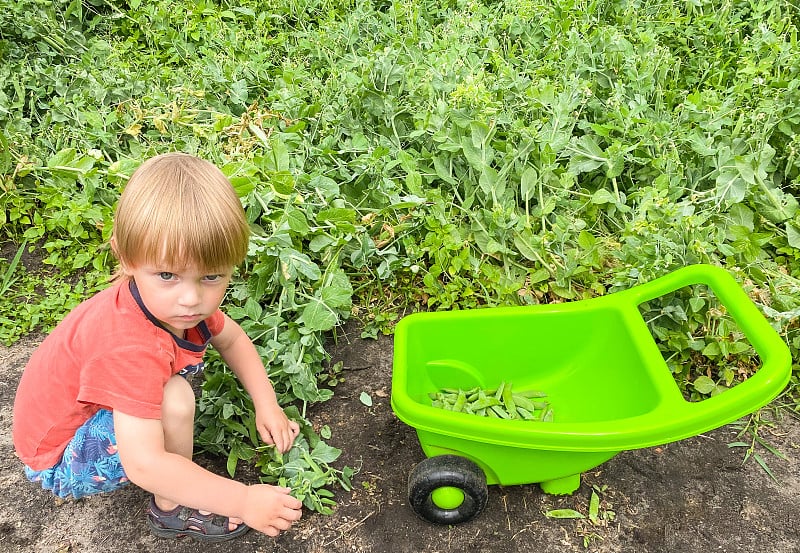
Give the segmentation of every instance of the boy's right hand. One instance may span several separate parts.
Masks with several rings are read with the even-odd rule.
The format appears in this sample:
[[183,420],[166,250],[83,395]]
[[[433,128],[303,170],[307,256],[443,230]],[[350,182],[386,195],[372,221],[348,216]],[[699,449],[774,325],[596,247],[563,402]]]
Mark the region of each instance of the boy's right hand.
[[251,528],[272,537],[278,536],[280,532],[289,529],[293,523],[301,518],[302,512],[302,502],[289,495],[291,489],[264,484],[248,486],[244,506],[242,520]]

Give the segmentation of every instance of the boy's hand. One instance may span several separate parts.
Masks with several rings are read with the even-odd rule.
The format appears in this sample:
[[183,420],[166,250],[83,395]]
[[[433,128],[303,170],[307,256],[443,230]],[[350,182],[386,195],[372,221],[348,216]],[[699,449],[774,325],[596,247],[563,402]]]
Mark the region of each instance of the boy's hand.
[[273,444],[282,454],[290,449],[295,439],[299,434],[299,423],[289,420],[283,410],[278,404],[268,406],[256,407],[256,427],[263,441],[268,444]]
[[264,443],[275,445],[282,454],[288,451],[299,433],[299,424],[289,420],[277,402],[276,395],[258,352],[243,329],[226,314],[223,328],[216,336],[212,337],[211,342],[242,383],[254,402],[256,414],[256,427]]
[[286,488],[263,484],[248,486],[243,509],[242,520],[250,527],[269,536],[274,537],[278,536],[280,532],[289,529],[293,523],[301,518],[302,512],[302,502],[289,495],[290,488]]

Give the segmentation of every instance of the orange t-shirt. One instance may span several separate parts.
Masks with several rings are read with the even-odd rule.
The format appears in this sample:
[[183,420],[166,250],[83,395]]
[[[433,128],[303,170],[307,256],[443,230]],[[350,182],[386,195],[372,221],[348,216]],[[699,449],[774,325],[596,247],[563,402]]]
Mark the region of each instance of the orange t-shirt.
[[132,416],[149,419],[160,419],[164,386],[169,378],[183,370],[193,372],[202,367],[202,359],[210,339],[221,331],[224,324],[224,315],[218,310],[207,319],[188,331],[184,339],[176,337],[162,326],[147,310],[140,298],[133,281],[123,280],[82,303],[69,313],[32,355],[23,373],[15,398],[12,433],[17,455],[32,470],[44,470],[56,464],[78,428],[100,409],[118,410]]

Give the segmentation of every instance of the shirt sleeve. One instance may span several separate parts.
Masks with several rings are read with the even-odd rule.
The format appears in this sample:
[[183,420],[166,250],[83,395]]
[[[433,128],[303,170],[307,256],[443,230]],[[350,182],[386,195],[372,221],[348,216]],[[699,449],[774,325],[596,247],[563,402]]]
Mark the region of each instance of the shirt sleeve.
[[210,316],[206,321],[207,326],[212,337],[218,335],[222,330],[224,326],[225,319],[224,315],[222,311],[218,309],[215,313]]

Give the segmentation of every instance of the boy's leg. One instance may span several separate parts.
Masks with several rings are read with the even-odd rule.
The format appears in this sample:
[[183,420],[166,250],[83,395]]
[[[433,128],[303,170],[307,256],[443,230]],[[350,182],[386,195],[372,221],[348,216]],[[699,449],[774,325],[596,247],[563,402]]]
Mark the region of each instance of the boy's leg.
[[178,454],[189,459],[193,457],[194,433],[194,423],[196,399],[194,392],[186,378],[175,374],[165,385],[162,403],[162,423],[164,431],[165,449],[170,452]]
[[[190,384],[184,377],[175,375],[165,384],[162,405],[162,422],[165,446],[166,451],[180,455],[191,460],[193,455],[195,396]],[[178,504],[160,496],[155,496],[156,505],[161,509],[168,511],[174,509]]]
[[[174,375],[165,385],[162,403],[162,425],[164,434],[165,448],[168,452],[178,454],[188,459],[192,459],[194,440],[194,420],[196,399],[190,384],[185,378],[179,375]],[[158,508],[163,511],[170,511],[176,508],[178,504],[164,497],[154,495],[154,500]],[[235,518],[229,520],[229,529],[233,532],[242,521]]]

